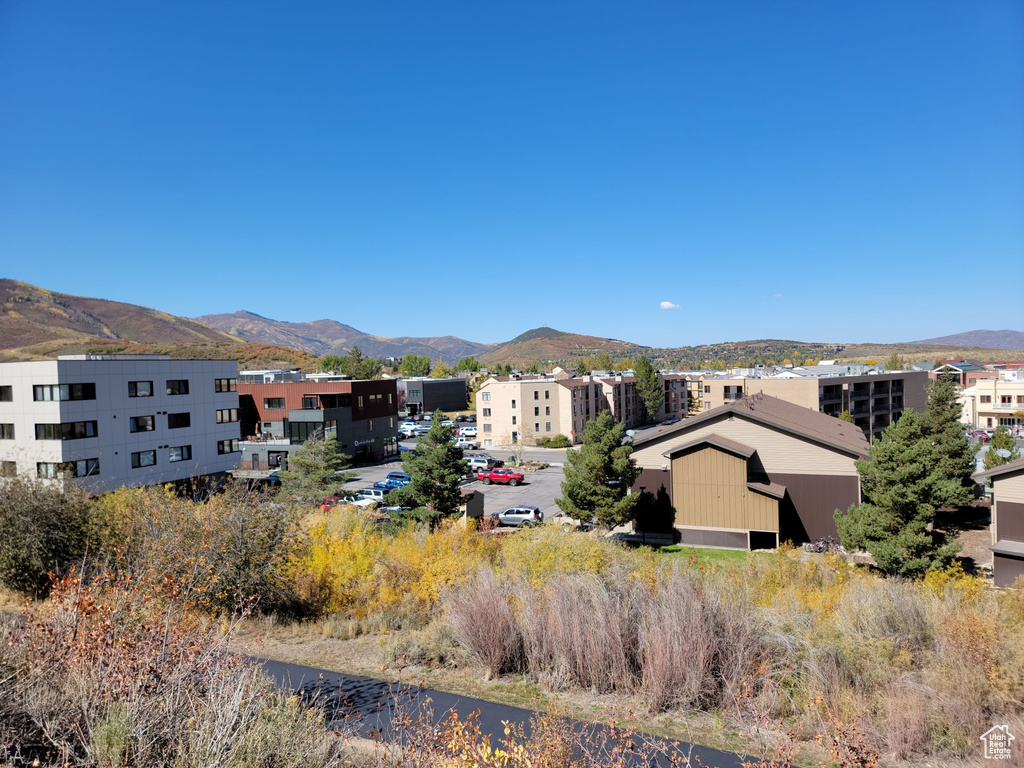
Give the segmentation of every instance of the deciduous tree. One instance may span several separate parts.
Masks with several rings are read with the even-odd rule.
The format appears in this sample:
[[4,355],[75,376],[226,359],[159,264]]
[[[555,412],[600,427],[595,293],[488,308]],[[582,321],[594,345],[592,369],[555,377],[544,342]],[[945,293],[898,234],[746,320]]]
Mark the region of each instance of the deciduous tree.
[[563,481],[561,485],[562,496],[556,500],[557,506],[570,517],[581,522],[596,522],[603,527],[612,528],[630,520],[640,495],[627,493],[641,472],[632,457],[632,446],[622,444],[624,424],[614,421],[608,412],[604,411],[595,419],[587,423],[580,448],[567,450]]
[[[1001,426],[996,429],[984,457],[984,469],[989,470],[1020,458],[1020,452],[1010,431],[1005,426]],[[1000,455],[1001,450],[1008,454],[1004,456]]]
[[456,372],[478,372],[480,369],[479,361],[475,358],[471,357],[463,357],[456,362],[455,369]]
[[429,357],[412,354],[408,354],[403,357],[400,367],[400,371],[402,376],[407,378],[412,377],[424,377],[429,375],[431,367],[431,362]]

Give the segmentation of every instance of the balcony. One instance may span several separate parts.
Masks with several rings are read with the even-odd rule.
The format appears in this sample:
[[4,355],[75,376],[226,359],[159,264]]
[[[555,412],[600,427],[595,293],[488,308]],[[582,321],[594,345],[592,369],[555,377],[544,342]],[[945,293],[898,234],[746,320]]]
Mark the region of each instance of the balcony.
[[251,436],[240,440],[240,445],[266,445],[283,446],[291,445],[290,439],[284,438],[261,438],[257,436]]
[[988,407],[995,409],[1016,411],[1014,410],[1024,410],[1024,403],[994,403],[990,404],[983,404],[979,405],[979,410]]

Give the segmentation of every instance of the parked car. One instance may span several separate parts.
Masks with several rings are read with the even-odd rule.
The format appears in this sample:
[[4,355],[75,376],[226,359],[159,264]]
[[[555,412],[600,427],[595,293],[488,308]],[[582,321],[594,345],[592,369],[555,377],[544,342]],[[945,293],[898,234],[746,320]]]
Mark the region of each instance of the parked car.
[[399,428],[398,433],[401,439],[410,439],[416,437],[418,434],[418,427],[406,427],[404,426]]
[[477,437],[478,432],[476,427],[462,427],[459,431],[460,436],[469,437]]
[[668,425],[675,424],[679,422],[680,420],[677,416],[673,416],[663,422],[663,424]]
[[454,443],[459,447],[465,449],[474,449],[479,448],[479,444],[475,441],[461,435]]
[[524,474],[507,469],[490,469],[490,470],[478,472],[477,479],[482,481],[486,485],[496,483],[507,484],[514,487],[523,482],[525,478]]
[[455,426],[455,422],[449,419],[446,419],[441,422],[442,426],[454,427]]
[[474,414],[470,414],[465,417],[466,422],[473,423],[477,422],[476,421],[476,417]]
[[491,517],[496,518],[500,525],[511,526],[530,526],[537,525],[543,522],[544,518],[543,512],[539,508],[531,506],[522,506],[520,507],[513,507],[500,512],[492,513]]
[[379,501],[383,501],[386,491],[380,488],[366,488],[358,491],[358,494],[364,498],[374,499]]
[[400,445],[398,446],[399,454],[407,454],[413,457],[420,455],[415,449]]
[[480,456],[467,456],[466,459],[469,469],[473,471],[489,470],[494,466],[486,457]]
[[488,454],[475,452],[468,452],[464,454],[464,458],[473,458],[477,457],[482,458],[488,461],[490,466],[495,467],[499,467],[504,466],[504,462]]
[[416,421],[408,420],[403,420],[399,425],[399,430],[407,428],[412,429],[416,429],[418,425]]
[[415,431],[415,436],[424,436],[428,434],[430,430],[430,425],[419,425]]
[[376,489],[382,489],[385,491],[395,490],[396,489],[405,487],[409,485],[409,481],[398,480],[389,478],[384,480],[375,482],[372,486]]

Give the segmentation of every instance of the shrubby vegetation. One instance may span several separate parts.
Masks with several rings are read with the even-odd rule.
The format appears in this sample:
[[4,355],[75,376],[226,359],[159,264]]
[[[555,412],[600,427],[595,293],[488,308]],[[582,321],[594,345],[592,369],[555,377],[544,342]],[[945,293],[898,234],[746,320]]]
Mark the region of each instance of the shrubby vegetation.
[[571,448],[573,444],[569,438],[562,434],[558,434],[552,437],[542,436],[536,438],[535,441],[537,446],[549,448]]

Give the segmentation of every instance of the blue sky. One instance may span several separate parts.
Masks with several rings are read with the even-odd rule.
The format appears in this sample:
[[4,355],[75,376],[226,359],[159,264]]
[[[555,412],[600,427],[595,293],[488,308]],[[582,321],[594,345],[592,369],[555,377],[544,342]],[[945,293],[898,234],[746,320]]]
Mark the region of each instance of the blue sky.
[[901,341],[980,328],[1024,329],[1024,4],[1017,2],[806,2],[366,3],[123,3],[4,0],[0,4],[0,274],[64,292],[132,302],[187,316],[247,309],[275,319],[301,321],[330,317],[377,335],[457,335],[477,341],[502,341],[538,325],[665,346],[760,338],[818,341]]

